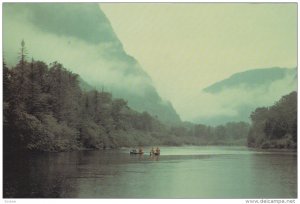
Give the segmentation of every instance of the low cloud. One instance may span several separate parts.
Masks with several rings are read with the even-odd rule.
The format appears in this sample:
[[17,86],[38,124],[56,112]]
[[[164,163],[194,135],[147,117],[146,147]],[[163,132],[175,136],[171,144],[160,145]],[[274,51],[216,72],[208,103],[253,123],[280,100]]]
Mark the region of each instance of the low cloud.
[[145,73],[140,74],[136,72],[128,72],[129,69],[139,70],[138,64],[129,64],[124,60],[116,58],[112,60],[111,57],[115,51],[119,49],[119,42],[115,42],[109,41],[96,44],[89,43],[81,39],[74,37],[56,34],[52,32],[46,32],[41,29],[28,20],[28,12],[18,13],[20,14],[7,12],[4,6],[3,37],[3,49],[5,62],[10,66],[15,65],[18,60],[18,56],[21,40],[24,39],[28,53],[27,58],[30,61],[32,57],[36,60],[41,60],[50,63],[56,61],[62,63],[65,67],[73,72],[78,74],[86,81],[93,86],[98,87],[103,86],[108,89],[111,87],[116,87],[122,89],[127,88],[126,91],[142,95],[144,88],[152,83],[149,77]]
[[[142,96],[147,88],[152,87],[152,81],[143,71],[137,63],[129,57],[123,60],[125,53],[119,58],[118,53],[122,48],[119,41],[110,40],[106,42],[96,43],[91,43],[79,38],[60,34],[52,32],[46,32],[45,29],[41,29],[29,20],[30,12],[8,12],[4,5],[3,14],[3,45],[4,59],[9,66],[15,65],[18,60],[18,56],[21,39],[25,40],[28,53],[28,60],[32,57],[36,60],[41,60],[50,63],[56,61],[60,62],[68,69],[78,74],[87,82],[93,86],[99,88],[103,86],[107,90],[114,88]],[[179,94],[175,87],[172,87],[176,98],[180,97],[181,103],[174,104],[181,116],[183,120],[189,120],[200,121],[208,118],[221,117],[238,117],[242,108],[246,106],[255,108],[262,106],[270,106],[282,96],[297,89],[295,76],[289,75],[283,79],[275,81],[271,84],[250,89],[242,86],[225,89],[218,94],[214,94],[202,92],[199,94],[198,90],[187,89]]]
[[254,111],[256,107],[267,106],[273,105],[277,101],[283,96],[293,91],[297,90],[297,80],[295,74],[288,74],[283,79],[275,81],[271,84],[259,86],[254,88],[250,88],[242,85],[237,87],[224,89],[220,92],[216,94],[204,92],[194,94],[190,99],[189,97],[189,102],[187,106],[185,106],[185,110],[180,111],[186,113],[182,118],[188,118],[196,122],[206,121],[213,118],[222,118],[220,117],[236,118],[237,119],[242,117],[243,108],[247,107]]

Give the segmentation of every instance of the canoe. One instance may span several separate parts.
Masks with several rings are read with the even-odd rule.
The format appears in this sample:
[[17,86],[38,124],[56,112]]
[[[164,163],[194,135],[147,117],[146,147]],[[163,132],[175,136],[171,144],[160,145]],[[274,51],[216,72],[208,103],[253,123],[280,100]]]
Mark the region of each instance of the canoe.
[[139,152],[131,150],[130,153],[131,154],[144,154],[144,152]]
[[150,152],[150,157],[152,155],[159,156],[160,154],[161,153],[154,152]]

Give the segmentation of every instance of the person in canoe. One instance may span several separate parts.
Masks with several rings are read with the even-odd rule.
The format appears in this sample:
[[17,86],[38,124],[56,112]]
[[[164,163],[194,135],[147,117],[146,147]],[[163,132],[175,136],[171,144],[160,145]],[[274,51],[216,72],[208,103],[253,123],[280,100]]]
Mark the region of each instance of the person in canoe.
[[150,152],[150,155],[154,155],[155,154],[155,150],[153,146]]
[[139,147],[137,150],[137,148],[130,150],[130,154],[143,154],[144,152],[142,147]]
[[130,152],[132,154],[136,154],[137,152],[137,150],[135,149],[131,149]]
[[155,150],[152,146],[152,148],[150,152],[150,156],[153,155],[160,155],[160,150],[158,146]]
[[160,155],[160,148],[158,146],[156,149],[156,155]]

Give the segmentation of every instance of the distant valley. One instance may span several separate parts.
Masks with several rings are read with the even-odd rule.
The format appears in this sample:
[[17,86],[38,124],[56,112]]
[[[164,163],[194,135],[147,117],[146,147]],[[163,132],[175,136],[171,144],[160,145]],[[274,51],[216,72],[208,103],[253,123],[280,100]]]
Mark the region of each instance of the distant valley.
[[249,122],[250,120],[249,116],[251,112],[255,110],[256,107],[273,105],[275,101],[279,100],[281,96],[289,93],[292,91],[297,90],[297,68],[289,68],[271,67],[273,68],[254,69],[234,74],[228,78],[213,84],[203,89],[200,96],[210,97],[212,101],[215,100],[219,101],[220,107],[221,108],[229,110],[233,110],[233,114],[221,114],[210,117],[202,116],[201,115],[195,119],[195,122],[211,125],[223,124],[232,121],[244,121]]

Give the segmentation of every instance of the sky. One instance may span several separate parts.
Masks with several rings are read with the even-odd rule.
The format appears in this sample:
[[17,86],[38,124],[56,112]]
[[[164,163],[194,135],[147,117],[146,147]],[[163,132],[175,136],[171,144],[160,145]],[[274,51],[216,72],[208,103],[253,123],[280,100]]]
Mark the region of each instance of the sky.
[[[205,115],[215,114],[208,111],[210,102],[216,104],[220,98],[212,97],[207,97],[201,93],[202,89],[235,73],[251,69],[272,67],[276,66],[290,68],[297,66],[297,4],[264,4],[260,3],[250,4],[245,3],[241,4],[225,3],[218,4],[200,3],[193,3],[187,4],[173,3],[155,4],[147,3],[141,4],[127,3],[117,4],[105,3],[99,5],[109,20],[116,34],[122,43],[125,50],[128,54],[134,56],[152,79],[156,88],[162,97],[170,101],[183,119],[189,120],[201,113]],[[274,99],[285,92],[278,92]],[[267,102],[262,102],[256,105],[263,105]],[[248,95],[249,100],[254,95]],[[266,100],[271,103],[272,98]],[[225,104],[218,104],[220,108]],[[198,111],[194,111],[198,107]]]

